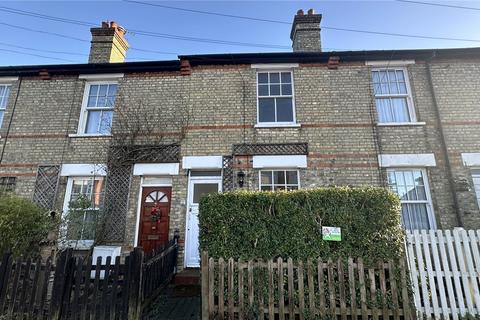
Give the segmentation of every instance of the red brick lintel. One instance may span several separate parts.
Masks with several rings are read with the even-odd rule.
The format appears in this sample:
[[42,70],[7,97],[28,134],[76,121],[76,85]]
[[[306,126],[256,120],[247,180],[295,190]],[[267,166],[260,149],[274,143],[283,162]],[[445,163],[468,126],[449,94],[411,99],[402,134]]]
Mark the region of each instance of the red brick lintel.
[[5,177],[36,177],[37,173],[36,172],[32,172],[30,173],[0,173],[0,176]]
[[9,163],[5,164],[0,164],[0,168],[4,168],[2,167],[9,168],[37,168],[38,166],[38,164],[30,163]]

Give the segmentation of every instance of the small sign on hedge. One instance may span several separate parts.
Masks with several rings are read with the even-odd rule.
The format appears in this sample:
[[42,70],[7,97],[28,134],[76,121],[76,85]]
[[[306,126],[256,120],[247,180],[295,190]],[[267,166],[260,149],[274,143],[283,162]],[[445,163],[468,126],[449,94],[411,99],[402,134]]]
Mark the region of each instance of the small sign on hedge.
[[341,228],[337,227],[323,226],[322,229],[322,239],[326,241],[341,241]]

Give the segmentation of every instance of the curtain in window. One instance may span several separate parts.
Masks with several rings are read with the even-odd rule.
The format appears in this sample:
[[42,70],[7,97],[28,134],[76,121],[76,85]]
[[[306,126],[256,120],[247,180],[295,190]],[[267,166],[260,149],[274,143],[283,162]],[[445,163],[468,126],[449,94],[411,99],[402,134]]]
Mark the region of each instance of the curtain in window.
[[404,71],[400,69],[383,69],[381,70],[372,71],[372,74],[377,111],[380,123],[393,123],[410,122],[412,121],[407,100],[409,96],[406,84]]
[[402,214],[401,219],[402,225],[408,230],[427,230],[432,229],[429,222],[427,209],[425,204],[421,203],[421,204],[417,203],[413,204],[414,203],[404,203],[401,210]]
[[425,184],[424,177],[424,173],[420,170],[396,170],[388,172],[388,183],[390,188],[393,192],[397,193],[400,198],[402,206],[401,213],[401,221],[403,226],[408,230],[427,230],[432,228],[431,221],[429,218],[429,206],[431,205],[427,196],[428,191]]

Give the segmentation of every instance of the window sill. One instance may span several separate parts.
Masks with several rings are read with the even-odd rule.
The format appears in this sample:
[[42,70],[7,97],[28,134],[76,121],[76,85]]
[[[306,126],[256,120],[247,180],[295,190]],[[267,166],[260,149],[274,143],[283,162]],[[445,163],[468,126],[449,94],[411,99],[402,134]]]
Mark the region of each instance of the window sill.
[[65,242],[59,245],[60,247],[65,249],[70,248],[76,250],[90,250],[94,243],[94,240],[64,240]]
[[288,123],[284,124],[280,123],[263,123],[261,124],[257,124],[253,127],[256,128],[300,128],[301,126],[300,124],[294,123]]
[[377,123],[376,125],[380,127],[386,126],[384,127],[397,126],[422,126],[426,125],[426,122],[401,122],[395,123],[397,122],[393,122],[389,123]]
[[71,138],[86,138],[99,137],[103,137],[108,138],[113,136],[110,134],[69,134],[68,137]]

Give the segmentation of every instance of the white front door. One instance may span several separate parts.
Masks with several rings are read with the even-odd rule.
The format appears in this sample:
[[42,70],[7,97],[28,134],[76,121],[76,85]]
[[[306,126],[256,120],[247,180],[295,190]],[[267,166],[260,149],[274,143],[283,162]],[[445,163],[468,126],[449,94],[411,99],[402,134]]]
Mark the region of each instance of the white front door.
[[199,237],[199,224],[198,217],[199,201],[202,195],[209,193],[219,192],[221,191],[222,181],[221,177],[190,177],[188,196],[187,219],[186,245],[185,248],[185,263],[186,267],[200,267]]

